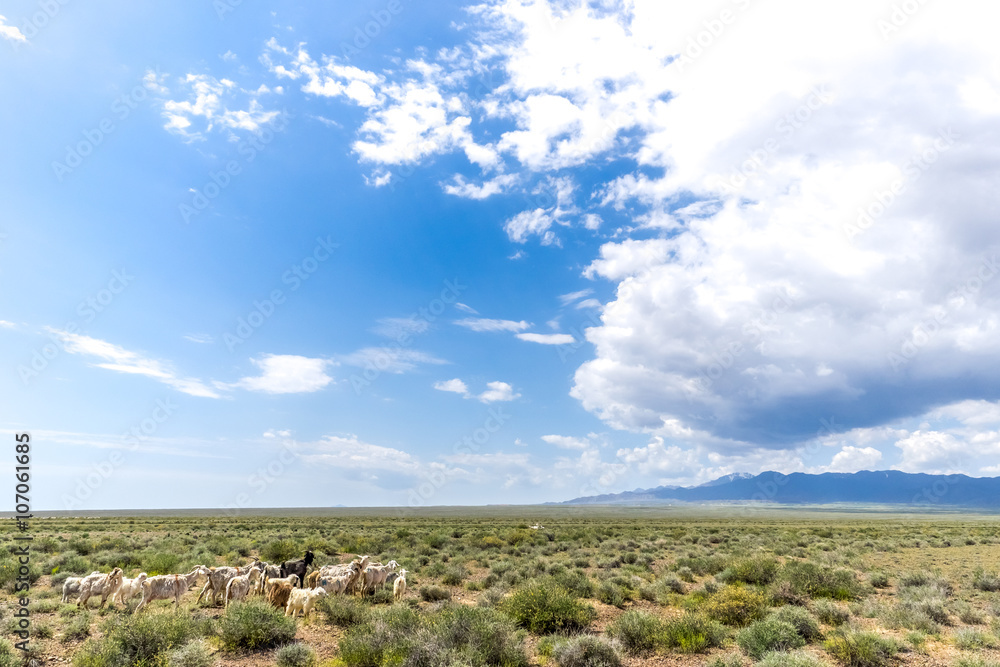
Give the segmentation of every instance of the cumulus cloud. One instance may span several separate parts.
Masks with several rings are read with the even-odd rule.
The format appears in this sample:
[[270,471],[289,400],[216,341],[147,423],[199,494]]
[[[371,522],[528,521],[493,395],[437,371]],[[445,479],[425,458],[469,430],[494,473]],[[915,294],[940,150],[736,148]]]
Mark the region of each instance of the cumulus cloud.
[[0,15],[0,36],[9,41],[21,43],[26,43],[27,39],[23,33],[15,26],[7,24],[7,20],[4,16]]
[[469,394],[467,385],[461,380],[456,378],[451,380],[435,382],[433,386],[434,389],[441,391],[456,393],[463,396],[468,396]]
[[[178,92],[187,93],[186,99],[173,100],[167,99],[163,101],[163,115],[166,120],[164,128],[191,141],[204,139],[205,134],[218,127],[228,131],[231,135],[236,131],[256,133],[275,120],[282,113],[277,110],[266,110],[257,99],[261,91],[246,93],[233,81],[225,78],[219,79],[207,74],[195,74],[189,73],[180,81]],[[249,97],[246,109],[231,108],[237,96]]]
[[225,386],[272,394],[307,393],[321,390],[331,383],[334,379],[325,372],[332,362],[326,359],[303,357],[305,356],[268,354],[258,359],[250,360],[262,373],[258,376],[245,377],[235,383]]
[[487,382],[487,389],[477,397],[479,401],[485,403],[502,402],[506,402],[514,400],[522,396],[518,393],[516,393],[511,385],[507,383],[499,381]]
[[851,446],[845,446],[834,455],[830,464],[827,468],[827,472],[855,472],[861,470],[876,470],[883,457],[882,453],[873,447],[866,447],[862,448]]

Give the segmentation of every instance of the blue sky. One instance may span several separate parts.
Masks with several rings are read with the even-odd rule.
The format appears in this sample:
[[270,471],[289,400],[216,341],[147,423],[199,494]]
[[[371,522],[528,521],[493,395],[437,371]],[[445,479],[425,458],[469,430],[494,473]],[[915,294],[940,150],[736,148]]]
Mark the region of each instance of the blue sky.
[[988,29],[991,6],[970,0],[947,5],[858,1],[827,8],[733,0],[695,7],[676,2],[318,3],[273,7],[227,0],[173,6],[8,2],[0,19],[4,205],[0,234],[3,430],[34,435],[34,504],[37,509],[525,503],[666,484],[697,484],[734,471],[852,471],[867,468],[1000,475],[1000,386],[992,370],[999,354],[996,191],[1000,53]]

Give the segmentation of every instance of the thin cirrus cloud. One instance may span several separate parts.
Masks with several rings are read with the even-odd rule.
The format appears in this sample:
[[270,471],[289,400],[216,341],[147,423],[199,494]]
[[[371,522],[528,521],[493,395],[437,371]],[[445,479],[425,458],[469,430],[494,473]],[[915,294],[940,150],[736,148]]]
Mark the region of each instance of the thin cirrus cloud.
[[516,321],[499,319],[479,318],[465,318],[460,320],[456,320],[455,324],[477,332],[519,332],[528,328],[532,325],[525,321]]
[[575,342],[575,338],[569,334],[559,334],[520,333],[515,336],[521,340],[540,344],[551,345],[560,345],[571,344]]
[[363,348],[347,355],[342,356],[339,360],[342,364],[364,368],[375,368],[379,371],[400,374],[411,371],[424,364],[440,365],[450,363],[425,352],[401,347],[393,347],[371,347]]
[[193,396],[213,398],[221,398],[220,394],[198,379],[178,376],[170,363],[150,358],[105,341],[87,336],[53,328],[45,327],[50,334],[62,341],[64,350],[68,353],[100,358],[103,362],[92,364],[97,367],[121,373],[139,375],[154,379],[179,391]]

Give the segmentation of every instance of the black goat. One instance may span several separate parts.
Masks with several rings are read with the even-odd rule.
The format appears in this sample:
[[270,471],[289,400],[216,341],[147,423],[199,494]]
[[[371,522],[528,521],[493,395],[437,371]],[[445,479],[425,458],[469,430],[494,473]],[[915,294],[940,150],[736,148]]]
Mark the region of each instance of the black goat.
[[303,559],[283,562],[280,566],[280,576],[283,578],[294,574],[298,575],[299,587],[303,585],[308,566],[313,562],[314,556],[312,552],[307,550]]

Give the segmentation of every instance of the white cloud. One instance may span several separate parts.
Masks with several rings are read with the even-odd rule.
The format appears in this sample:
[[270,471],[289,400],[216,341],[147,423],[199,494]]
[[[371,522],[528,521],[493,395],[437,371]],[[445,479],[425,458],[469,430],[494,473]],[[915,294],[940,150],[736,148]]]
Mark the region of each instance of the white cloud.
[[[168,131],[181,135],[190,141],[203,139],[206,132],[210,132],[217,126],[228,130],[231,134],[236,130],[251,132],[259,132],[281,114],[276,110],[265,110],[257,99],[258,93],[251,93],[247,109],[231,109],[229,100],[241,91],[233,81],[224,78],[220,80],[208,74],[189,74],[182,81],[182,86],[188,93],[187,99],[175,100],[166,99],[163,103],[163,115],[167,121],[164,126]],[[195,128],[194,121],[199,121],[199,126]]]
[[543,245],[550,245],[558,242],[554,232],[550,230],[553,222],[551,215],[541,208],[519,213],[505,223],[505,230],[512,241],[516,243],[524,243],[532,236],[539,236]]
[[82,335],[47,327],[45,329],[63,342],[66,353],[97,357],[106,361],[93,366],[122,373],[145,376],[163,383],[183,393],[199,397],[220,398],[219,394],[198,379],[178,377],[171,364],[146,357],[105,341]]
[[4,328],[11,329],[17,328],[16,324],[8,321],[2,320],[0,320],[0,328]]
[[420,364],[446,364],[447,362],[425,352],[398,347],[367,347],[359,350],[341,358],[341,362],[347,365],[376,369],[380,371],[396,374],[401,374],[415,369]]
[[561,345],[575,343],[574,337],[569,334],[550,334],[528,333],[520,333],[515,336],[524,341],[549,345]]
[[456,378],[445,381],[441,381],[434,383],[433,388],[440,391],[451,392],[459,394],[465,397],[469,396],[468,387],[462,380]]
[[525,321],[517,321],[481,318],[466,318],[455,321],[455,324],[477,332],[495,332],[506,331],[515,332],[522,331],[532,325]]
[[859,448],[852,446],[844,446],[832,459],[826,470],[830,472],[856,472],[860,470],[874,470],[884,457],[880,451],[872,447]]
[[187,334],[182,337],[188,341],[200,344],[206,344],[214,342],[214,337],[209,334]]
[[593,290],[589,288],[586,289],[561,295],[558,297],[562,306],[566,306],[574,302],[589,296],[593,294]]
[[22,43],[26,43],[27,39],[23,33],[15,26],[10,25],[6,23],[7,19],[4,16],[0,15],[0,36],[9,41]]
[[512,401],[522,396],[515,392],[513,388],[510,384],[499,381],[487,382],[487,389],[476,397],[480,402],[487,403]]
[[562,449],[577,450],[585,450],[591,448],[592,445],[589,440],[577,438],[569,436],[553,435],[544,435],[540,438],[547,443]]
[[448,194],[464,198],[479,200],[485,199],[493,195],[505,192],[509,187],[518,181],[518,177],[513,174],[500,175],[478,184],[467,181],[465,177],[459,174],[453,177],[452,182],[443,184],[444,191]]
[[290,438],[292,434],[290,430],[278,430],[270,429],[263,433],[263,437],[268,439],[279,438]]
[[260,376],[246,377],[226,387],[237,387],[252,391],[274,394],[299,393],[309,393],[321,390],[332,382],[333,378],[326,373],[327,367],[331,364],[330,360],[293,355],[281,355],[269,354],[259,359],[251,359],[252,363],[262,371]]
[[475,309],[471,307],[466,304],[459,302],[454,303],[455,308],[459,310],[471,314],[476,315],[480,314]]
[[414,316],[402,318],[383,318],[379,320],[377,326],[372,330],[378,335],[397,340],[404,339],[408,337],[426,332],[430,325],[427,319]]

